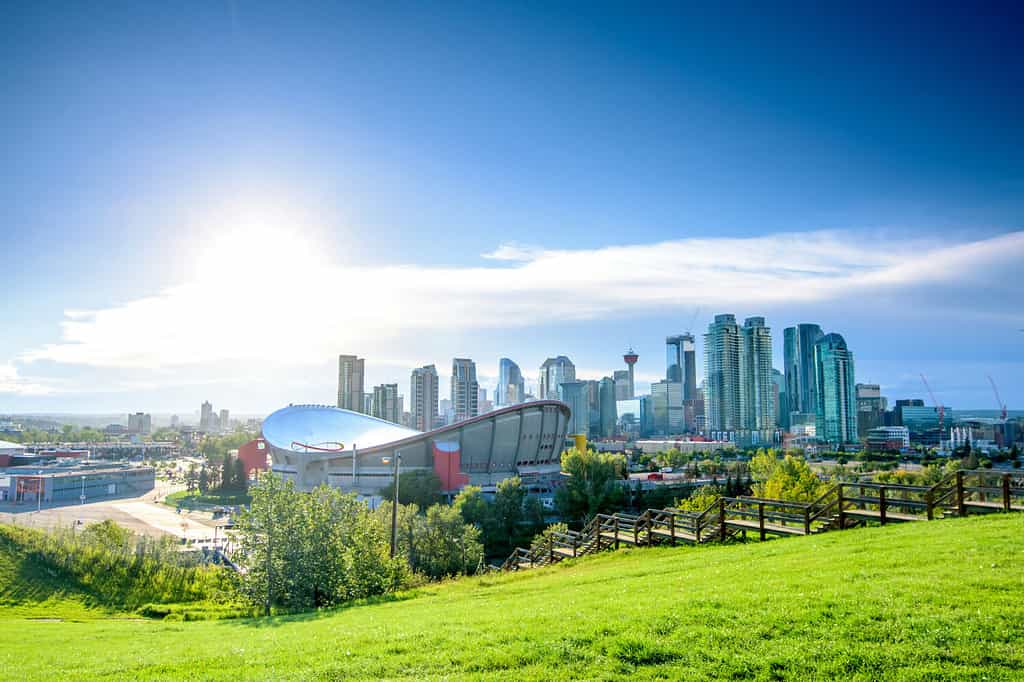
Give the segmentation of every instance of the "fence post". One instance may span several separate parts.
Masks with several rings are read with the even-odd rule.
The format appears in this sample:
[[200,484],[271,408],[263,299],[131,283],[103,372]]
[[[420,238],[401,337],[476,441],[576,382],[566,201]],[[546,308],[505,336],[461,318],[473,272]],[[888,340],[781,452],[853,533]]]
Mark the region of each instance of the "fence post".
[[619,548],[619,520],[618,516],[614,516],[613,521],[614,543],[615,543],[614,547],[617,551]]
[[881,525],[886,525],[886,490],[884,486],[879,487],[879,505],[880,519]]
[[549,563],[554,563],[553,536],[549,535],[548,540],[548,552],[549,556],[548,559]]
[[962,517],[966,515],[966,511],[964,485],[964,473],[962,470],[958,470],[955,477],[956,483],[956,495],[957,499],[958,515]]
[[926,509],[927,520],[931,521],[934,517],[934,509],[933,492],[930,487],[925,493],[925,497]]
[[759,533],[759,541],[765,541],[764,516],[764,502],[758,502],[758,511]]
[[1005,512],[1011,511],[1011,507],[1010,474],[1004,473],[1002,476],[1002,485],[1003,507]]
[[573,536],[572,547],[573,557],[575,558],[577,555],[577,551],[578,543],[579,539],[578,536]]
[[727,531],[726,524],[726,503],[724,498],[719,498],[719,522],[720,538],[723,542],[726,538]]
[[601,551],[601,544],[602,540],[601,531],[601,522],[599,517],[595,517],[596,521],[597,521],[595,530],[596,540],[596,551],[599,552]]
[[804,520],[804,531],[805,535],[810,535],[810,507],[805,507],[803,512]]
[[837,483],[837,497],[838,515],[840,530],[845,529],[845,515],[843,493],[844,487],[844,483]]
[[672,546],[675,546],[675,517],[674,513],[670,513],[669,517],[670,535],[670,542]]
[[639,533],[639,529],[640,519],[639,518],[634,521],[633,528],[633,534],[634,538],[633,542],[634,546],[639,546],[639,539],[638,535]]

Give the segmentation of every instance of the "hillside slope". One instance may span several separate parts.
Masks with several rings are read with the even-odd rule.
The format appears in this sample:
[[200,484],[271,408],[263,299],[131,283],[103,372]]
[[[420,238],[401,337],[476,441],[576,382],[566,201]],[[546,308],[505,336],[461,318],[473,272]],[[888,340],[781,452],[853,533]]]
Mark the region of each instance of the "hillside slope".
[[674,679],[1022,679],[1024,670],[1024,513],[855,530],[757,544],[622,551],[519,574],[485,576],[427,588],[408,598],[304,616],[195,623],[140,622],[44,623],[0,616],[0,670],[18,670],[20,678],[111,679],[625,679],[630,677]]

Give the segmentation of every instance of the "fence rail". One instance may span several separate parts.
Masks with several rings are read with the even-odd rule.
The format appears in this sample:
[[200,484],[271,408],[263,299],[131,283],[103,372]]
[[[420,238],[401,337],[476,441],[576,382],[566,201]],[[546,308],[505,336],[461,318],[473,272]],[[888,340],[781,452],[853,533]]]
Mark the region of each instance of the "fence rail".
[[639,514],[597,514],[579,531],[549,533],[531,548],[516,548],[501,566],[501,570],[519,570],[552,564],[562,560],[628,545],[641,546],[660,544],[697,544],[734,538],[746,540],[751,532],[760,540],[793,535],[809,535],[871,523],[909,522],[982,513],[1024,511],[1024,472],[995,472],[988,470],[968,470],[951,473],[932,486],[920,486],[867,482],[843,482],[832,486],[814,501],[800,502],[754,497],[722,497],[700,513],[671,508],[647,510]]

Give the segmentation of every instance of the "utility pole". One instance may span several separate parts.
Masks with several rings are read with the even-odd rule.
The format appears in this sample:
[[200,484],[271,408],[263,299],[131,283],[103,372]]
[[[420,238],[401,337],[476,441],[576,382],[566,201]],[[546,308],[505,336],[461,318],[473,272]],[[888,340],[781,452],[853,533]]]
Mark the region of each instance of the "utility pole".
[[[401,454],[396,452],[392,458],[393,462],[393,498],[391,528],[391,538],[390,555],[392,559],[397,555],[397,520],[399,487],[399,477]],[[389,458],[382,458],[384,463],[387,464]]]
[[267,544],[266,551],[266,571],[267,587],[265,607],[265,616],[269,616],[271,611],[272,587],[272,522],[273,506],[272,508],[273,492],[268,497],[268,511],[266,525],[266,540]]

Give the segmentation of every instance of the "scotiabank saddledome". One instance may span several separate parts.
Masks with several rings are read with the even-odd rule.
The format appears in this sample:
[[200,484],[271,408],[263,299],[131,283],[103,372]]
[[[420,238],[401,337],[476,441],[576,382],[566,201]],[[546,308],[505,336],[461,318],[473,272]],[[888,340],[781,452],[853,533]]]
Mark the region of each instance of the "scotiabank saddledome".
[[570,410],[565,403],[547,400],[515,405],[424,433],[363,414],[330,406],[314,405],[290,405],[273,413],[263,421],[262,436],[270,446],[272,470],[293,481],[299,489],[308,491],[322,483],[366,495],[374,495],[390,483],[393,475],[392,457],[400,454],[402,472],[418,469],[435,471],[441,480],[443,490],[454,493],[468,483],[489,489],[502,480],[517,475],[530,487],[548,489],[559,477],[561,453],[564,449]]

